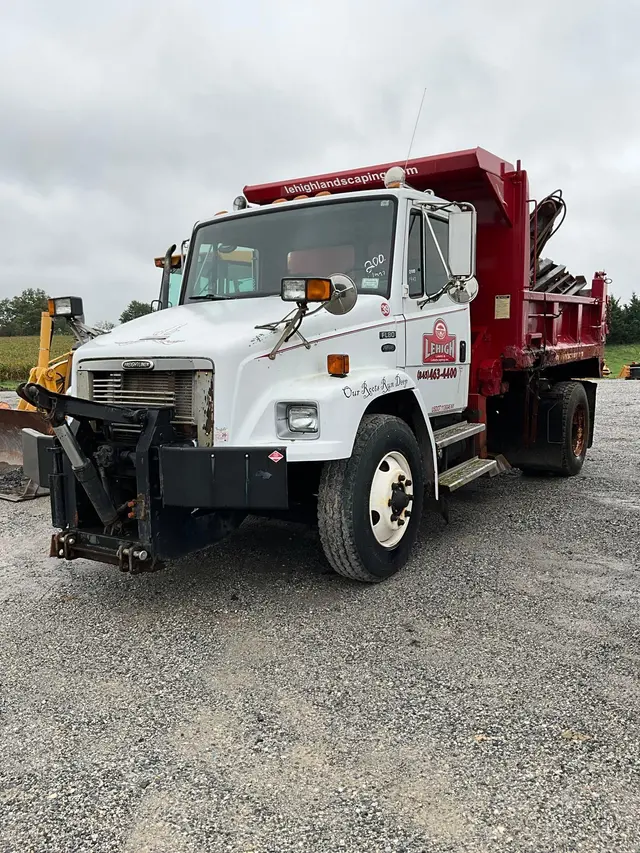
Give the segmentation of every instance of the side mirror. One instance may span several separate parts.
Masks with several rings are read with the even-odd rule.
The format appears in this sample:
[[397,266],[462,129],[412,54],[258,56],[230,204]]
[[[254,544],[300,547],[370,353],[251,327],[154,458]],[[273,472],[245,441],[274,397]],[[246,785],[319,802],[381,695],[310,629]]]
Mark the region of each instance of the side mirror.
[[358,294],[355,283],[350,276],[343,274],[333,274],[331,278],[333,289],[332,297],[330,301],[324,304],[324,308],[330,313],[334,315],[343,315],[348,313],[352,310],[356,303]]
[[474,275],[465,280],[452,280],[446,290],[447,294],[452,301],[457,304],[465,304],[474,300],[478,294],[479,288],[478,282]]
[[457,279],[468,279],[475,275],[476,269],[476,239],[477,215],[475,210],[473,208],[457,211],[452,211],[449,216],[448,263],[452,278]]

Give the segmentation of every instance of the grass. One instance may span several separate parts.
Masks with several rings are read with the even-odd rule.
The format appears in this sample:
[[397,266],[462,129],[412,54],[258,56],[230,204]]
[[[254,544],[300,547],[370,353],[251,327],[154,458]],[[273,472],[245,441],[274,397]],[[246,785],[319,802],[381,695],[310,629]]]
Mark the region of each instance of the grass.
[[[14,388],[17,382],[26,380],[32,367],[37,364],[39,345],[39,336],[17,336],[15,337],[0,337],[0,382],[3,387]],[[60,356],[69,350],[73,343],[73,337],[57,335],[53,338],[51,354],[53,358]]]
[[[3,390],[14,390],[19,382],[25,381],[28,377],[30,369],[37,363],[39,343],[39,338],[35,336],[24,336],[22,337],[0,337],[0,384]],[[611,345],[606,347],[605,355],[606,363],[611,371],[611,378],[617,378],[623,365],[635,361],[640,361],[640,344],[635,345]],[[66,336],[54,336],[52,347],[52,357],[57,357],[69,350],[73,342],[73,338]]]
[[605,348],[605,361],[611,372],[610,378],[617,378],[623,365],[627,365],[634,361],[640,362],[640,344],[633,345],[625,344],[610,345]]

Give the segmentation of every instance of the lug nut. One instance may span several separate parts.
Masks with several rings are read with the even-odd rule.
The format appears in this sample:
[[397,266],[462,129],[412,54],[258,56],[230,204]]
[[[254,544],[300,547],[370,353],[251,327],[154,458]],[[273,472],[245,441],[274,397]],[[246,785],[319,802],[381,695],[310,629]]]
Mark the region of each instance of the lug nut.
[[407,477],[403,474],[400,474],[398,477],[398,481],[401,482],[403,482],[406,478]]
[[64,549],[60,549],[58,553],[59,558],[60,557],[64,557]]
[[403,526],[405,523],[404,519],[400,518],[397,523],[398,523],[398,526]]
[[72,546],[76,544],[76,541],[74,537],[70,538],[69,537],[68,544]]
[[406,511],[405,512],[405,517],[409,517],[411,516],[411,512],[408,510]]
[[134,557],[141,561],[145,561],[148,557],[148,553],[146,550],[142,550],[138,552],[134,552]]
[[412,481],[408,480],[407,480],[405,484],[405,486],[410,487],[412,486]]

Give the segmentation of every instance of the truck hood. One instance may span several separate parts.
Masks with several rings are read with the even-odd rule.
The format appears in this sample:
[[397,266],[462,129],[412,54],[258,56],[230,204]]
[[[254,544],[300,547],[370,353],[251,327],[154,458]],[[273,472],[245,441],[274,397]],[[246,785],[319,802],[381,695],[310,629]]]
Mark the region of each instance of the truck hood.
[[[117,358],[155,357],[194,357],[215,358],[221,354],[242,353],[246,356],[255,357],[269,352],[282,332],[282,325],[277,332],[256,329],[255,326],[279,321],[296,308],[293,304],[283,302],[279,296],[193,303],[158,311],[128,322],[78,348],[75,360]],[[310,339],[372,322],[388,322],[392,319],[380,311],[386,300],[379,296],[365,295],[360,297],[354,309],[347,316],[334,316],[323,310],[303,320],[301,332]]]

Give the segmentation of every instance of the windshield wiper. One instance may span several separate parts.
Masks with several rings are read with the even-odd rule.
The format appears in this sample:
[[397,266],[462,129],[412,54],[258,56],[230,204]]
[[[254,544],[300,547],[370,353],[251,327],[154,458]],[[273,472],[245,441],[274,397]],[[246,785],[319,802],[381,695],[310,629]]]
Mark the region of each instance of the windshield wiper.
[[234,297],[228,296],[223,296],[212,294],[201,294],[199,295],[190,296],[189,299],[190,301],[203,300],[217,301],[228,300]]

